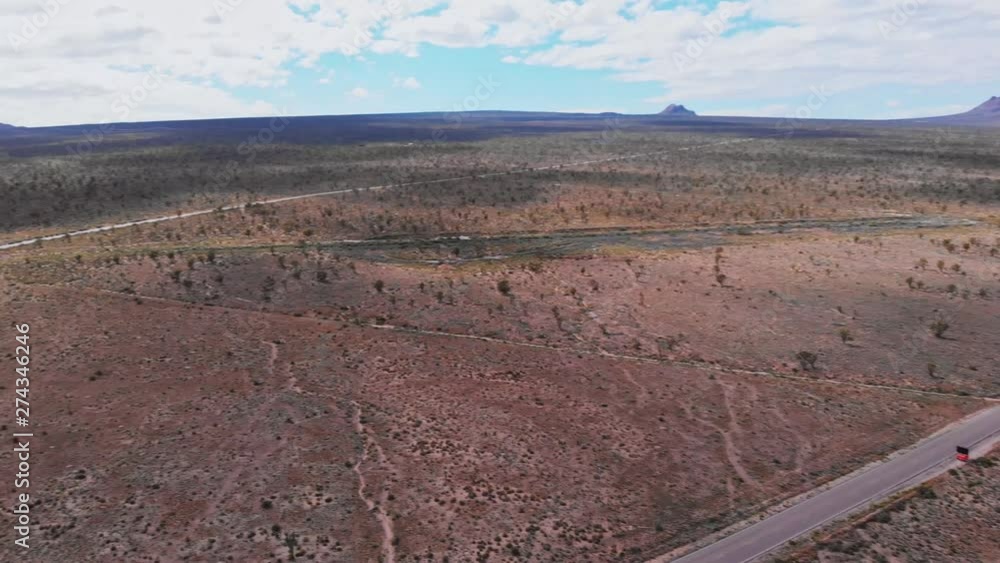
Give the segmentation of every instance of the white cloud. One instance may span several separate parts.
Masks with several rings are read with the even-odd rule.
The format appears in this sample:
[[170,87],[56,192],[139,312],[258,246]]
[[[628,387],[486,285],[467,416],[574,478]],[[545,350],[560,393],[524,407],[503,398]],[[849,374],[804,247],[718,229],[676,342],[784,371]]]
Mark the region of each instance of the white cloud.
[[[358,56],[379,46],[377,37],[387,22],[408,17],[435,4],[427,0],[320,0],[295,0],[289,4],[312,14],[308,17],[299,16],[284,2],[252,2],[233,0],[172,0],[168,2],[145,0],[83,0],[42,2],[34,0],[5,0],[0,3],[0,68],[4,68],[4,81],[0,85],[0,121],[24,125],[44,125],[115,121],[120,113],[109,109],[116,99],[139,83],[149,68],[159,67],[167,78],[159,91],[130,110],[129,120],[253,115],[277,111],[264,102],[241,99],[230,93],[237,87],[279,88],[285,86],[293,68],[315,66],[323,54]],[[60,7],[47,15],[40,6],[52,4]],[[409,46],[397,45],[391,51],[404,52]]]
[[[824,85],[832,91],[854,90],[881,84],[931,85],[988,82],[1000,74],[1000,57],[969,57],[969,53],[994,53],[997,31],[1000,27],[1000,3],[977,0],[923,0],[907,3],[897,0],[873,0],[865,3],[846,0],[746,0],[723,3],[709,13],[683,5],[666,9],[655,9],[647,2],[634,19],[621,16],[610,3],[587,4],[578,16],[565,21],[559,43],[537,49],[525,59],[528,64],[614,71],[619,80],[658,82],[665,90],[659,102],[713,99],[774,98],[808,95],[808,88]],[[731,31],[719,34],[714,30],[724,11],[729,12],[725,22]],[[889,22],[894,28],[888,37],[883,34],[879,22]],[[917,4],[917,10],[905,11],[908,4]]]
[[414,77],[407,77],[403,78],[399,77],[393,77],[393,85],[395,88],[399,88],[411,90],[416,90],[422,87],[421,83]]
[[363,99],[369,97],[370,94],[368,90],[362,87],[357,87],[347,92],[347,95],[357,99]]
[[[1000,3],[995,0],[731,0],[708,10],[701,1],[665,4],[651,0],[490,0],[298,0],[250,3],[245,0],[75,0],[71,1],[3,0],[0,4],[0,67],[5,71],[0,90],[0,121],[28,125],[114,120],[111,104],[157,66],[168,78],[157,92],[131,110],[130,119],[234,115],[274,110],[262,102],[240,99],[229,92],[241,87],[282,88],[295,68],[317,68],[325,54],[363,59],[370,54],[399,54],[417,58],[425,45],[457,48],[492,46],[510,49],[519,54],[502,57],[505,63],[611,71],[617,80],[651,82],[662,86],[661,102],[737,99],[778,100],[807,96],[810,86],[842,91],[884,85],[918,87],[994,83],[1000,74],[1000,57],[994,56],[1000,29]],[[40,5],[60,6],[48,15]],[[727,31],[717,31],[722,19]]]
[[[462,39],[462,45],[507,45],[515,34],[520,45],[534,43],[525,57],[504,57],[503,62],[594,70],[611,70],[619,80],[660,83],[665,91],[657,102],[710,99],[773,98],[806,95],[810,86],[823,86],[836,91],[853,90],[883,84],[929,85],[985,82],[1000,74],[1000,57],[969,57],[962,53],[993,53],[1000,24],[1000,3],[981,0],[872,0],[864,3],[851,0],[742,0],[723,2],[709,11],[694,2],[662,7],[652,1],[634,0],[585,2],[562,17],[549,20],[546,28],[517,34],[518,27],[483,16],[469,20],[469,13],[452,7],[422,22],[430,31],[427,42],[438,42],[433,31],[452,21],[462,21],[467,31],[476,28],[476,22],[487,25],[491,31]],[[551,9],[552,2],[514,3],[521,22]],[[418,23],[410,21],[402,37],[422,37]],[[555,43],[537,40],[544,31],[557,34]],[[678,57],[691,64],[678,65]]]
[[206,118],[274,115],[279,111],[268,103],[242,101],[224,90],[194,81],[178,80],[168,73],[159,74],[154,70],[146,72],[139,70],[110,69],[88,61],[67,66],[60,76],[40,77],[30,71],[18,72],[24,66],[16,65],[7,69],[14,73],[0,88],[0,121],[34,125],[78,123],[100,123],[126,121],[152,121],[185,118]]

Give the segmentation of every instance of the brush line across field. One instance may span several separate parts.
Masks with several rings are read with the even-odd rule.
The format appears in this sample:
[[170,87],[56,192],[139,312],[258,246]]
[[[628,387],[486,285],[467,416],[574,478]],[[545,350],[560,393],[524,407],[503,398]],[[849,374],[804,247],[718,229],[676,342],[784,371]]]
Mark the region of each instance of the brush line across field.
[[[237,210],[260,205],[272,205],[306,199],[350,193],[386,190],[480,179],[560,169],[566,167],[613,162],[703,148],[748,142],[777,135],[736,139],[690,146],[673,149],[574,162],[538,167],[532,167],[507,171],[459,176],[440,179],[333,190],[260,200],[244,204],[224,205],[216,208],[185,212],[138,220],[127,221],[114,224],[95,227],[0,244],[0,250],[8,250],[41,242],[118,230],[131,227],[165,222],[206,215],[213,213]],[[783,132],[779,136],[787,136],[788,132]]]

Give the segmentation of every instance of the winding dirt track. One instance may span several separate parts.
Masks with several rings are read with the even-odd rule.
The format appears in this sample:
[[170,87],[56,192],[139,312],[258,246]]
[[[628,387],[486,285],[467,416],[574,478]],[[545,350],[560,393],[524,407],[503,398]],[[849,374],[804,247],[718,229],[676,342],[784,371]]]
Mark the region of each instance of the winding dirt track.
[[[396,559],[394,539],[395,535],[392,518],[385,510],[386,495],[384,493],[378,502],[366,494],[367,483],[361,466],[369,459],[369,438],[363,422],[363,416],[361,408],[357,402],[353,402],[354,410],[353,422],[355,430],[362,442],[362,453],[353,467],[359,483],[357,493],[359,498],[365,505],[370,513],[374,513],[381,526],[383,532],[382,551],[382,563],[395,563]],[[379,461],[384,461],[384,455],[376,445]]]

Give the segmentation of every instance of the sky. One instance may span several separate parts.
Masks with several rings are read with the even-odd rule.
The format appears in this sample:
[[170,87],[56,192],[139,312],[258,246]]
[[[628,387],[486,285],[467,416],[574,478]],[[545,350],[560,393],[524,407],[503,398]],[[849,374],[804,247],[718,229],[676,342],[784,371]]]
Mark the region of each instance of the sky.
[[701,114],[883,119],[959,113],[1000,94],[1000,0],[751,0],[737,1],[577,0],[0,0],[0,122],[26,126],[251,116],[507,110],[655,113],[670,103],[680,103]]

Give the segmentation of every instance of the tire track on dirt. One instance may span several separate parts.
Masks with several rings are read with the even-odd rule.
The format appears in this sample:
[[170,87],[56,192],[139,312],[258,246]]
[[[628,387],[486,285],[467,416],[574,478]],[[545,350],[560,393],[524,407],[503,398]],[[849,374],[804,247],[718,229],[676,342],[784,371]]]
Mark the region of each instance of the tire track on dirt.
[[621,366],[622,372],[626,381],[637,388],[638,392],[636,394],[636,405],[639,409],[645,406],[647,398],[650,394],[648,388],[640,383],[625,366]]
[[[199,517],[193,520],[185,527],[189,530],[194,530],[208,523],[219,511],[220,506],[241,484],[246,482],[245,475],[251,472],[259,470],[261,464],[283,447],[284,442],[272,441],[266,449],[252,451],[249,462],[238,464],[235,469],[226,474]],[[276,393],[260,407],[255,410],[255,414],[248,422],[247,427],[254,427],[262,421],[278,398]],[[272,342],[260,341],[269,347],[267,362],[267,370],[273,377],[278,356],[278,346]],[[179,544],[174,550],[174,557],[179,558],[181,546]]]
[[749,472],[743,465],[741,460],[742,454],[735,442],[734,435],[742,433],[730,394],[732,390],[730,385],[723,382],[720,378],[715,378],[722,391],[723,401],[727,415],[727,428],[724,429],[713,424],[723,436],[727,457],[734,470],[743,482],[757,489],[762,489],[761,485]]
[[811,443],[805,435],[797,430],[778,405],[771,404],[767,406],[777,419],[783,423],[787,431],[791,434],[798,444],[795,453],[795,463],[794,472],[800,474],[804,471],[805,462],[812,449]]
[[373,439],[369,438],[367,430],[362,420],[362,409],[356,401],[351,401],[354,408],[353,422],[355,430],[362,442],[362,453],[354,465],[353,470],[357,476],[359,483],[357,494],[370,513],[373,512],[382,529],[383,538],[382,543],[382,554],[384,558],[384,563],[395,563],[396,559],[395,548],[395,533],[392,519],[385,510],[388,494],[384,489],[377,502],[365,494],[367,483],[361,465],[369,459],[369,446],[373,443],[378,455],[380,463],[385,464],[385,455],[381,448]]

